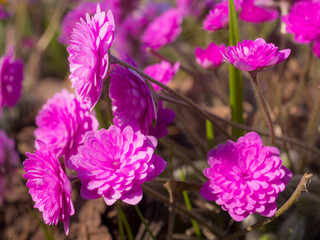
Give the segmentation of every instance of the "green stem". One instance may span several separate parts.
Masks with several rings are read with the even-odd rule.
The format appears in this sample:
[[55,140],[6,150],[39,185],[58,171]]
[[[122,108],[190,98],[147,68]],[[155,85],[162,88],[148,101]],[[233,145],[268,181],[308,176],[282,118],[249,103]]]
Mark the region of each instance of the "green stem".
[[129,223],[123,210],[120,204],[120,211],[124,226],[126,230],[127,234],[129,240],[133,240],[133,236],[131,228]]
[[206,120],[206,135],[208,143],[208,148],[210,149],[214,148],[213,147],[214,131],[212,123],[208,120]]
[[136,211],[137,214],[144,225],[147,231],[150,235],[153,240],[157,240],[156,239],[151,230],[143,215],[140,210],[138,206],[136,205],[134,205],[134,207]]
[[120,238],[121,240],[125,240],[125,236],[123,226],[122,218],[121,213],[121,209],[122,211],[121,206],[119,200],[116,202],[118,217],[118,223]]

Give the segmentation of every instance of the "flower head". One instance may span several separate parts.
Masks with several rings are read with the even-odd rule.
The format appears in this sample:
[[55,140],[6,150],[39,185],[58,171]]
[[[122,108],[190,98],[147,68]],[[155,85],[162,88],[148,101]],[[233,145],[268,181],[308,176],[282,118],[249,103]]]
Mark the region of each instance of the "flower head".
[[[139,74],[132,70],[124,67],[117,66],[110,75],[110,83],[109,92],[112,103],[112,107],[114,124],[121,126],[126,123],[134,121],[138,123],[143,134],[147,134],[150,126],[151,126],[153,121],[156,117],[156,113],[155,104],[149,88],[148,87],[145,81]],[[130,59],[126,59],[130,64],[136,66],[134,62]]]
[[205,49],[201,49],[200,47],[196,47],[195,50],[195,54],[197,63],[201,65],[204,68],[215,68],[219,66],[223,63],[223,57],[221,53],[223,53],[226,51],[226,47],[223,43],[219,46],[213,42],[209,44],[209,46]]
[[77,172],[82,184],[81,189],[81,196],[86,199],[93,199],[103,197],[107,205],[111,205],[119,199],[129,204],[135,205],[141,201],[143,193],[141,185],[145,182],[153,179],[165,169],[167,163],[160,157],[153,154],[158,141],[153,137],[144,135],[130,126],[122,128],[113,125],[107,129],[102,129],[96,132],[92,131],[85,134],[85,144],[79,148],[79,153],[71,158],[71,162],[74,168]]
[[[253,23],[260,23],[262,22],[275,20],[279,15],[277,9],[271,8],[263,5],[257,6],[256,2],[258,2],[255,0],[243,0],[242,9],[240,13],[239,17],[241,20]],[[265,0],[263,1],[267,2],[269,1]]]
[[64,89],[59,93],[57,93],[50,99],[46,103],[39,112],[36,118],[36,124],[38,127],[34,133],[36,138],[46,143],[51,150],[56,154],[58,158],[63,155],[67,160],[78,151],[78,147],[83,143],[84,134],[88,131],[97,130],[98,126],[98,122],[93,114],[89,112],[89,106],[78,101],[75,95]]
[[200,194],[207,200],[213,201],[222,206],[222,209],[229,212],[230,216],[237,221],[241,221],[250,214],[257,212],[264,216],[269,217],[273,216],[277,210],[276,200],[280,192],[284,190],[292,175],[290,171],[286,167],[282,166],[282,161],[279,155],[279,150],[274,147],[263,146],[263,142],[257,133],[251,132],[239,138],[237,142],[229,141],[225,144],[219,146],[208,153],[208,162],[210,167],[204,170],[204,174],[209,180],[201,187]]
[[16,104],[19,99],[21,95],[23,75],[23,63],[21,59],[14,59],[12,46],[8,51],[6,55],[0,58],[0,117],[2,114],[1,108],[6,107],[12,107]]
[[[144,72],[158,81],[164,84],[168,84],[172,79],[177,72],[178,72],[180,65],[179,61],[172,66],[171,63],[170,63],[166,61],[160,61],[162,62],[156,64],[147,66],[144,70]],[[153,83],[152,84],[154,90],[159,90],[162,88],[157,85]]]
[[267,44],[264,39],[258,37],[255,41],[249,40],[244,40],[243,43],[239,42],[237,46],[229,46],[224,54],[222,52],[224,59],[237,68],[243,71],[253,71],[260,70],[265,68],[282,62],[287,59],[291,51],[290,49],[285,49],[278,52],[278,47],[271,43]]
[[34,202],[36,203],[34,207],[39,209],[43,214],[43,218],[46,224],[52,224],[56,225],[60,219],[64,226],[67,236],[69,231],[69,216],[74,215],[74,208],[71,199],[71,183],[63,170],[55,154],[41,141],[37,141],[38,149],[33,153],[26,153],[28,158],[24,161],[24,169],[26,173],[24,176],[27,180],[26,186],[30,189],[29,192]]
[[15,149],[15,144],[13,140],[14,139],[9,138],[5,132],[6,131],[0,130],[0,170],[1,168],[0,175],[0,206],[2,205],[5,193],[7,188],[10,183],[10,179],[13,175],[12,169],[20,165],[20,158],[18,154]]
[[109,65],[109,57],[108,52],[114,41],[114,19],[111,11],[109,10],[107,14],[103,11],[99,10],[101,6],[97,5],[97,10],[95,15],[91,19],[88,13],[86,16],[86,22],[81,18],[73,30],[71,37],[70,46],[68,47],[70,67],[71,74],[69,78],[71,79],[72,85],[75,90],[78,97],[82,102],[90,102],[91,106],[91,110],[95,106],[101,95],[103,83],[105,79]]
[[183,19],[182,14],[178,9],[173,9],[168,10],[156,18],[148,25],[141,38],[142,44],[143,42],[144,47],[149,47],[152,49],[157,50],[166,45],[176,40],[181,32],[181,24]]
[[308,43],[314,41],[320,40],[320,1],[296,1],[292,7],[288,15],[281,17],[282,21],[286,24],[286,31],[291,34],[294,34],[294,39],[299,43]]
[[8,12],[4,11],[2,6],[0,4],[0,19],[4,19],[10,17],[10,14]]

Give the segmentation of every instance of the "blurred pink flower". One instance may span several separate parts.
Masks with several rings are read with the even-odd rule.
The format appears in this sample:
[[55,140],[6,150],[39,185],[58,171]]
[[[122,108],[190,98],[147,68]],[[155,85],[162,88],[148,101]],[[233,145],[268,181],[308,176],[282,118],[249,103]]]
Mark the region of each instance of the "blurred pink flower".
[[15,145],[14,140],[8,137],[5,131],[1,130],[0,131],[0,207],[3,203],[4,197],[6,191],[10,185],[12,176],[13,178],[14,172],[14,168],[18,167],[20,164],[20,158],[18,154],[15,149]]
[[22,87],[23,73],[23,63],[21,59],[15,59],[13,55],[13,47],[10,47],[6,55],[0,58],[0,118],[2,115],[2,107],[13,107],[17,102],[21,96]]
[[126,203],[133,205],[137,204],[141,201],[143,193],[141,185],[145,182],[152,180],[162,172],[166,166],[166,162],[160,157],[153,154],[158,141],[153,137],[144,135],[130,126],[122,128],[113,125],[107,129],[102,129],[96,132],[92,131],[85,135],[85,144],[79,148],[79,153],[71,158],[71,162],[81,181],[81,196],[86,199],[94,199],[103,197],[107,205],[111,205],[119,199]]
[[64,89],[61,92],[57,93],[50,99],[46,103],[39,112],[36,118],[36,124],[38,127],[34,133],[36,138],[46,143],[51,150],[55,153],[58,158],[64,156],[66,160],[78,152],[78,147],[83,144],[84,135],[87,131],[96,130],[98,129],[98,122],[93,114],[90,113],[88,104],[84,104],[78,101],[75,95]]
[[[139,74],[132,70],[124,67],[117,66],[110,75],[110,81],[109,94],[112,102],[113,120],[115,125],[122,126],[122,125],[133,121],[138,123],[143,134],[147,134],[150,126],[152,125],[153,119],[156,119],[156,113],[155,104],[153,98],[149,89],[145,81]],[[136,66],[134,62],[130,59],[125,60],[132,65]]]
[[[166,61],[162,61],[159,63],[147,66],[144,70],[144,72],[158,81],[162,83],[167,85],[178,71],[181,63],[177,62],[172,66],[171,63],[170,63]],[[161,90],[161,87],[153,83],[152,84],[154,90]]]
[[208,162],[210,167],[204,170],[204,174],[209,179],[201,188],[200,192],[201,196],[208,200],[213,201],[220,205],[224,211],[228,211],[231,217],[237,221],[241,221],[251,214],[257,212],[266,217],[272,217],[275,213],[277,209],[276,200],[280,192],[284,190],[291,178],[292,174],[286,167],[282,166],[282,161],[279,155],[279,151],[276,147],[263,146],[263,142],[258,134],[254,132],[250,132],[244,136],[239,138],[237,142],[229,141],[222,145],[219,145],[217,149],[212,149],[208,154]]
[[267,44],[264,39],[258,37],[255,41],[249,40],[245,40],[241,43],[240,41],[237,46],[229,46],[224,54],[223,52],[224,59],[237,68],[243,71],[251,71],[262,70],[268,67],[282,62],[287,59],[290,54],[291,50],[289,49],[285,49],[278,52],[278,47],[271,43]]
[[100,6],[97,4],[97,12],[91,19],[88,13],[86,16],[86,22],[82,18],[73,30],[71,43],[68,49],[69,54],[70,70],[71,74],[69,78],[71,79],[72,85],[76,92],[78,98],[83,102],[91,102],[91,111],[98,101],[101,95],[103,85],[109,66],[109,50],[113,43],[114,39],[114,33],[115,29],[113,16],[111,10],[106,13],[100,10]]
[[66,235],[69,233],[69,217],[74,214],[74,208],[71,199],[71,184],[67,176],[63,170],[55,154],[41,141],[37,141],[35,145],[38,145],[37,150],[33,153],[26,153],[28,158],[23,162],[25,172],[24,176],[27,180],[26,186],[30,189],[29,192],[35,204],[34,208],[38,208],[43,214],[43,218],[46,224],[52,224],[56,225],[60,219],[63,224]]
[[10,14],[8,12],[4,11],[2,6],[0,4],[0,19],[4,19],[10,17]]
[[281,17],[282,21],[286,24],[286,31],[289,33],[294,35],[294,39],[299,43],[308,43],[314,41],[319,41],[320,37],[320,1],[296,1],[292,7],[288,15]]
[[272,8],[264,6],[259,6],[257,5],[255,0],[243,0],[242,8],[239,17],[241,20],[253,23],[259,23],[267,21],[271,21],[277,19],[279,15],[279,14],[276,8]]
[[181,32],[181,25],[183,18],[181,12],[177,9],[173,8],[168,10],[156,18],[150,23],[148,25],[141,38],[141,41],[144,47],[149,47],[152,49],[157,50],[166,45],[173,42],[177,39]]
[[199,17],[201,16],[207,4],[206,1],[190,0],[176,0],[176,5],[178,10],[179,9],[183,15],[184,16],[193,15],[191,16]]
[[213,42],[211,43],[210,43],[208,47],[204,49],[199,48],[201,47],[196,47],[195,50],[195,55],[197,63],[203,67],[204,68],[215,68],[219,66],[223,63],[223,57],[221,53],[221,52],[225,53],[226,51],[226,47],[223,43],[219,46]]

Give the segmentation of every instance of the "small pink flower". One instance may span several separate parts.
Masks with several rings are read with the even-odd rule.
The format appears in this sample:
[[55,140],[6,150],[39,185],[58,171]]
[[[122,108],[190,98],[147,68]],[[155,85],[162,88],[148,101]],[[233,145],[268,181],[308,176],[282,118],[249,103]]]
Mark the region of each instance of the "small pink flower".
[[242,9],[240,13],[239,17],[241,20],[253,23],[260,23],[262,22],[276,20],[279,15],[277,9],[268,7],[261,6],[257,6],[255,0],[243,0]]
[[96,132],[92,131],[85,134],[85,144],[79,148],[79,153],[71,158],[71,162],[81,181],[81,196],[86,199],[94,199],[103,197],[107,205],[111,205],[119,199],[129,204],[133,205],[137,204],[141,201],[143,193],[141,185],[145,182],[152,180],[162,172],[166,166],[166,162],[160,157],[153,154],[157,142],[155,138],[151,136],[146,136],[135,130],[130,125],[123,128],[113,125],[107,129],[102,129]]
[[243,43],[239,42],[237,46],[229,46],[224,54],[223,52],[224,59],[237,68],[243,71],[254,71],[264,69],[267,67],[280,63],[287,59],[290,54],[291,50],[289,49],[285,49],[278,52],[278,47],[271,43],[267,44],[264,39],[258,37],[255,41],[249,40],[244,40]]
[[286,31],[289,33],[294,35],[294,39],[299,43],[308,43],[314,41],[318,41],[320,38],[320,1],[296,1],[292,7],[288,15],[281,17],[282,21],[286,24]]
[[8,51],[6,55],[0,58],[0,118],[2,114],[2,107],[12,107],[16,104],[19,99],[21,95],[22,88],[23,72],[23,63],[21,59],[15,59],[13,55],[13,46]]
[[11,179],[14,175],[14,173],[13,169],[19,166],[20,164],[20,158],[18,154],[15,149],[15,145],[14,140],[8,137],[5,131],[1,130],[0,131],[0,207],[3,203],[4,197],[6,190],[10,187]]
[[183,18],[181,12],[178,10],[173,8],[168,10],[156,18],[148,25],[141,38],[142,43],[145,47],[149,47],[152,49],[157,50],[166,45],[176,40],[179,35],[180,35],[181,31],[181,25]]
[[52,224],[56,225],[60,219],[64,226],[66,236],[69,232],[69,216],[74,215],[74,208],[71,199],[71,184],[67,176],[63,170],[55,154],[41,141],[37,141],[37,150],[33,153],[26,153],[28,158],[23,162],[25,172],[24,176],[27,180],[26,186],[30,189],[29,192],[34,202],[36,203],[34,207],[39,209],[39,211],[43,213],[43,218],[46,224]]
[[93,113],[90,113],[88,104],[84,104],[78,101],[75,95],[64,89],[61,92],[56,94],[50,99],[46,103],[39,112],[36,118],[36,124],[38,127],[34,133],[36,138],[46,143],[51,150],[59,157],[64,156],[66,160],[78,152],[78,147],[83,144],[84,135],[87,131],[96,130],[98,129],[98,122]]
[[[156,64],[147,66],[144,70],[144,72],[158,81],[162,83],[167,85],[178,71],[180,66],[180,64],[179,62],[175,63],[172,67],[171,63],[170,63],[166,61],[160,61],[162,62]],[[159,86],[153,83],[152,84],[152,85],[155,91],[162,89]]]
[[82,102],[90,102],[92,110],[98,101],[101,95],[103,85],[109,66],[109,50],[113,43],[114,39],[114,30],[115,30],[112,12],[109,10],[107,14],[103,11],[99,10],[101,6],[97,5],[97,10],[95,15],[91,19],[88,13],[86,16],[86,22],[81,18],[80,23],[77,23],[76,28],[73,29],[71,44],[68,48],[69,55],[70,69],[71,74],[69,78],[71,78],[72,86],[75,90],[78,97]]
[[[136,122],[139,124],[141,132],[144,134],[147,134],[150,126],[152,125],[153,119],[156,119],[156,110],[154,101],[149,88],[145,81],[139,74],[132,70],[124,67],[117,66],[110,75],[110,83],[109,92],[112,103],[113,119],[115,125],[120,126],[129,122]],[[131,64],[131,65],[136,66],[134,62],[130,59],[125,60]]]
[[4,11],[2,6],[0,4],[0,20],[3,19],[10,17],[10,14],[8,12]]
[[208,154],[208,162],[210,167],[204,170],[204,174],[209,179],[201,188],[200,193],[206,200],[214,201],[221,206],[224,211],[228,211],[231,217],[237,221],[241,221],[251,214],[257,212],[266,217],[272,217],[275,213],[277,209],[276,200],[280,192],[283,191],[291,178],[292,174],[286,167],[282,166],[282,161],[279,155],[279,151],[276,147],[263,146],[262,140],[256,132],[251,132],[239,138],[237,142],[229,141],[225,144],[219,145],[217,149],[212,149]]
[[200,47],[196,47],[195,50],[195,54],[197,63],[201,65],[204,68],[215,68],[219,66],[223,63],[223,57],[221,53],[221,52],[225,53],[226,49],[226,47],[223,43],[219,46],[213,42],[209,44],[209,46],[205,49],[201,49]]

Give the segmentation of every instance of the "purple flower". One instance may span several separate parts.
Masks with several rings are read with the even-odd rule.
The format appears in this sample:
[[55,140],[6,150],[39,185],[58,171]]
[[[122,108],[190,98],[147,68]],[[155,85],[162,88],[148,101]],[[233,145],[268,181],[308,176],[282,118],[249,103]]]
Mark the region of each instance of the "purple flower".
[[162,101],[158,101],[158,108],[156,125],[154,126],[150,126],[148,133],[148,135],[150,135],[155,137],[158,139],[163,137],[167,135],[168,134],[167,125],[168,125],[173,122],[173,121],[175,117],[175,112],[170,109],[164,108],[163,107]]
[[13,47],[10,47],[6,55],[0,58],[0,118],[2,114],[2,107],[12,107],[16,104],[19,99],[21,95],[23,75],[23,63],[21,59],[14,59],[13,52]]
[[141,40],[144,46],[145,47],[149,47],[152,49],[157,50],[166,45],[176,40],[179,35],[180,35],[181,31],[181,25],[183,18],[181,12],[177,9],[172,8],[168,10],[156,18],[155,18],[153,22],[149,23],[149,24],[143,34]]
[[257,6],[256,3],[258,1],[252,0],[243,0],[242,9],[240,13],[239,17],[241,20],[253,23],[260,23],[262,22],[275,20],[278,16],[279,14],[277,10],[278,9],[262,6]]
[[5,132],[6,131],[0,130],[0,170],[1,168],[0,175],[0,206],[3,204],[4,196],[9,184],[10,184],[12,176],[14,175],[14,171],[13,170],[14,168],[20,165],[20,158],[18,154],[15,149],[15,144],[13,140],[14,139],[9,138]]
[[[210,13],[208,14],[203,22],[203,28],[208,31],[216,31],[223,28],[227,26],[229,22],[229,5],[228,0],[225,0],[220,3],[216,4],[214,8],[208,12]],[[240,9],[242,0],[236,0],[235,3],[235,7],[237,12]]]
[[71,199],[71,183],[63,170],[55,154],[41,141],[37,141],[38,149],[33,153],[26,153],[28,158],[24,161],[24,169],[26,173],[23,177],[27,179],[26,187],[30,188],[29,192],[34,202],[36,203],[34,207],[39,209],[39,211],[43,213],[43,218],[46,224],[52,224],[56,225],[60,219],[64,226],[65,231],[67,236],[69,231],[69,216],[74,215],[74,208]]
[[[139,74],[134,71],[130,69],[117,66],[114,70],[110,75],[110,83],[109,92],[112,103],[113,119],[115,125],[122,126],[122,125],[133,121],[138,123],[143,134],[147,134],[150,126],[152,125],[153,120],[156,116],[155,104],[150,91],[145,81]],[[134,62],[130,59],[128,59],[127,62],[134,66],[136,66]]]
[[0,20],[3,19],[10,17],[10,14],[8,12],[4,11],[2,6],[0,4]]
[[83,144],[84,134],[88,131],[97,130],[98,126],[98,122],[93,114],[90,113],[88,104],[84,104],[78,101],[75,95],[64,89],[61,92],[56,94],[50,99],[46,103],[39,112],[36,118],[36,124],[38,127],[34,133],[36,138],[46,143],[51,150],[56,154],[59,159],[62,155],[67,160],[78,151],[78,147]]
[[223,57],[221,53],[221,52],[225,53],[226,49],[226,47],[223,43],[219,46],[213,42],[209,44],[209,46],[207,48],[202,50],[200,47],[196,47],[195,50],[195,54],[197,63],[201,65],[204,68],[215,68],[219,66],[223,63]]
[[71,158],[71,162],[74,168],[77,172],[82,184],[81,189],[81,196],[86,199],[94,199],[103,197],[107,205],[111,205],[119,199],[129,204],[134,205],[139,203],[142,198],[143,193],[141,185],[145,182],[152,180],[162,172],[166,166],[166,162],[160,157],[153,154],[157,142],[155,138],[151,136],[145,136],[139,131],[135,131],[130,125],[123,128],[113,125],[107,129],[102,129],[96,132],[92,131],[86,133],[84,145],[79,148],[79,153]]
[[237,142],[229,141],[222,145],[219,145],[217,149],[212,149],[208,154],[208,162],[210,167],[204,170],[204,174],[209,180],[201,187],[200,194],[207,200],[213,201],[222,206],[222,209],[229,212],[230,216],[237,221],[241,221],[251,214],[257,212],[264,216],[269,217],[273,216],[277,209],[276,200],[280,192],[284,190],[292,175],[289,169],[283,166],[281,158],[279,156],[279,150],[274,147],[263,146],[263,142],[257,133],[251,132],[239,138]]
[[77,23],[76,28],[73,29],[71,44],[68,48],[69,55],[70,69],[71,74],[69,78],[71,79],[72,85],[75,90],[78,97],[82,102],[90,102],[91,106],[91,110],[95,106],[101,95],[103,83],[105,79],[109,65],[109,50],[114,40],[114,19],[111,11],[109,10],[107,14],[100,10],[100,6],[97,4],[97,12],[91,19],[88,13],[86,16],[86,22],[81,18],[80,23]]
[[291,34],[294,34],[294,39],[299,43],[308,43],[314,41],[320,40],[320,1],[296,1],[292,7],[289,14],[281,18],[286,25],[286,31]]
[[[156,64],[147,66],[144,70],[145,73],[162,83],[167,85],[178,71],[181,63],[177,62],[172,66],[171,63],[170,63],[166,61],[160,61],[162,62]],[[162,88],[157,85],[153,83],[152,84],[154,90],[159,90]]]
[[258,37],[255,41],[249,40],[245,40],[241,43],[240,41],[237,46],[229,46],[224,54],[223,52],[224,59],[237,68],[243,71],[253,71],[260,70],[265,68],[282,62],[287,59],[290,54],[291,50],[289,49],[278,51],[278,47],[271,43],[267,44],[264,39]]

